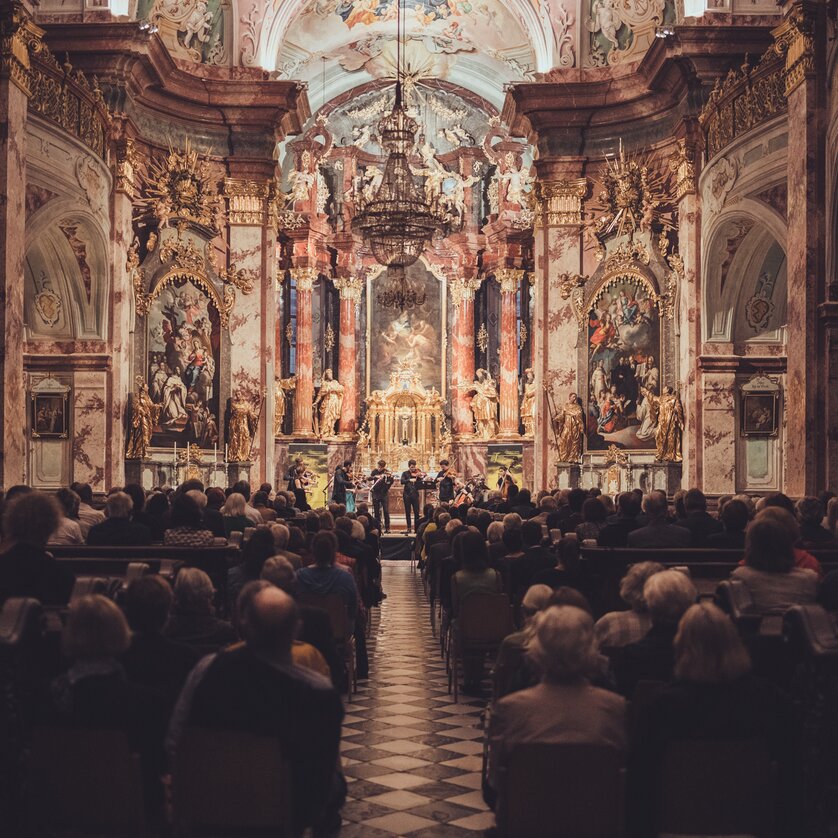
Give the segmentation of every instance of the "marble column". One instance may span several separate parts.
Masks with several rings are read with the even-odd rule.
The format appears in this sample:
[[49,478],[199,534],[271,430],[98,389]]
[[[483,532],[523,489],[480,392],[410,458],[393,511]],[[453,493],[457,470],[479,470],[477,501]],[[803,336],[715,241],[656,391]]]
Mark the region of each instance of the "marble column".
[[821,359],[824,347],[818,308],[825,298],[824,252],[825,220],[824,145],[822,141],[825,115],[826,4],[812,2],[797,2],[787,6],[783,23],[773,31],[778,50],[785,55],[785,90],[788,103],[789,144],[787,154],[788,178],[788,206],[787,267],[789,278],[787,304],[787,371],[785,388],[784,465],[784,491],[791,496],[812,495],[823,489],[827,451]]
[[481,280],[477,279],[453,279],[449,285],[454,311],[454,322],[452,326],[452,375],[454,385],[452,395],[453,433],[459,437],[469,436],[473,434],[474,428],[473,416],[470,407],[470,399],[467,393],[468,387],[475,379],[475,366],[474,297]]
[[243,269],[254,279],[252,292],[248,294],[238,291],[231,318],[230,339],[230,396],[242,394],[260,414],[260,421],[252,445],[250,459],[254,467],[250,475],[251,481],[264,481],[272,475],[273,443],[274,340],[276,311],[274,306],[275,234],[268,209],[271,181],[246,172],[247,176],[226,178],[223,186],[229,209],[228,214],[230,258],[236,269]]
[[539,163],[536,187],[538,200],[535,219],[534,246],[536,261],[533,325],[535,382],[537,397],[535,407],[536,416],[534,439],[534,488],[538,490],[556,485],[557,452],[547,391],[551,392],[556,404],[563,403],[571,392],[578,392],[585,386],[577,380],[577,363],[580,328],[571,299],[583,283],[582,202],[588,188],[587,179],[572,176],[581,169],[581,161],[571,161],[552,164],[546,160]]
[[2,470],[0,476],[4,488],[26,481],[26,399],[23,366],[23,318],[24,288],[26,163],[25,146],[28,100],[31,94],[29,85],[30,51],[38,47],[43,31],[32,22],[31,10],[27,3],[13,1],[4,4],[0,10],[0,28],[4,32],[0,44],[0,197],[0,297],[0,331],[3,337],[0,352],[0,421]]
[[518,347],[517,300],[516,296],[524,274],[523,270],[506,268],[496,270],[495,277],[501,288],[500,342],[500,378],[499,399],[500,413],[499,436],[508,438],[519,436]]
[[293,431],[295,435],[309,437],[313,436],[312,411],[312,404],[314,396],[313,373],[312,318],[312,288],[317,275],[317,268],[310,267],[292,268],[290,274],[296,285],[297,303],[296,336],[296,386],[295,390]]
[[342,408],[338,426],[339,434],[354,434],[357,430],[359,410],[357,355],[357,309],[360,303],[364,284],[362,276],[354,276],[335,280],[334,284],[338,288],[340,297],[339,346],[339,366],[337,378],[344,388]]

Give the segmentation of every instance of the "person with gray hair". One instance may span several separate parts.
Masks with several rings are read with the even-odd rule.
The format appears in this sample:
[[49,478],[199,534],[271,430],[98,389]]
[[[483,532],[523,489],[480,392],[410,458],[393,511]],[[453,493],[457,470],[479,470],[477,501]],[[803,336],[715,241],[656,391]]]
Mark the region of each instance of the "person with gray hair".
[[124,492],[116,491],[107,497],[105,509],[106,520],[92,527],[87,534],[87,544],[93,546],[140,546],[149,545],[152,539],[151,532],[145,525],[133,522],[131,518],[134,506],[132,498]]
[[174,588],[174,603],[169,620],[164,630],[164,635],[170,639],[187,645],[205,654],[211,653],[235,641],[236,635],[230,623],[216,617],[214,603],[215,589],[210,578],[204,571],[197,568],[182,568],[176,578]]
[[646,581],[642,590],[652,625],[645,637],[641,640],[624,647],[611,659],[618,691],[630,699],[639,680],[669,682],[672,677],[674,662],[673,643],[681,617],[697,599],[697,591],[687,575],[677,570],[671,569],[652,574]]
[[627,547],[632,548],[668,548],[689,547],[691,542],[691,535],[689,530],[682,526],[671,524],[668,518],[668,501],[665,493],[656,489],[643,497],[642,508],[647,518],[648,523],[644,526],[629,532],[627,538]]
[[[518,743],[573,743],[609,746],[623,753],[627,748],[626,701],[614,693],[591,685],[589,678],[596,670],[593,620],[585,610],[571,606],[551,606],[536,617],[534,634],[528,648],[528,655],[541,672],[540,684],[502,697],[494,706],[488,733],[489,747],[489,781],[492,789],[497,789],[498,770],[507,755]],[[494,794],[486,792],[487,802],[492,806]]]
[[598,648],[619,648],[637,642],[645,637],[651,627],[651,619],[643,593],[646,581],[653,575],[664,570],[663,566],[656,562],[648,561],[631,565],[621,581],[620,588],[620,596],[631,608],[626,611],[616,611],[605,614],[595,623],[595,635]]
[[298,553],[288,550],[288,546],[290,538],[290,529],[285,523],[274,523],[270,525],[270,531],[274,539],[275,551],[274,555],[283,557],[288,560],[295,570],[302,566],[302,558]]

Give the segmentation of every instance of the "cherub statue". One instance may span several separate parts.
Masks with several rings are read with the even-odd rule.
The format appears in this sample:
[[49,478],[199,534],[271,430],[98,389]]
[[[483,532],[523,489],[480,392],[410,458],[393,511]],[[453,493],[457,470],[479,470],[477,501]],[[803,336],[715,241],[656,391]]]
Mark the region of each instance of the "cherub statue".
[[206,0],[197,0],[195,6],[188,16],[184,19],[183,26],[186,31],[183,41],[184,46],[189,50],[194,36],[199,43],[207,43],[209,40],[211,27],[213,20],[213,13],[208,11]]

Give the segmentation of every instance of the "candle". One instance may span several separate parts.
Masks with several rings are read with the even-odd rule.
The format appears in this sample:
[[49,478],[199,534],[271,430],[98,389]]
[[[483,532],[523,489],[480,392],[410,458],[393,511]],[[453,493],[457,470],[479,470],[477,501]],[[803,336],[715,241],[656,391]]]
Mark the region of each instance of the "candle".
[[229,445],[225,444],[224,457],[224,459],[225,465],[228,461],[228,446]]
[[217,464],[217,452],[218,454],[217,447],[217,441],[214,445],[214,458],[213,462],[215,467]]

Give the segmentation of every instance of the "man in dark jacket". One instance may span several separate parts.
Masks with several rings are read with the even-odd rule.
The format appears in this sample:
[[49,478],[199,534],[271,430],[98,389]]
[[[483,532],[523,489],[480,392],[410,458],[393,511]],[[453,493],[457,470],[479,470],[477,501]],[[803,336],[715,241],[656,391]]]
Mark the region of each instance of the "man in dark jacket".
[[667,515],[668,509],[668,504],[666,496],[662,491],[653,491],[643,499],[643,508],[648,520],[647,525],[634,530],[627,535],[627,546],[631,548],[677,548],[690,546],[690,533],[683,527],[670,523]]
[[617,501],[618,512],[614,519],[610,522],[600,531],[597,541],[599,547],[626,547],[629,533],[639,528],[637,516],[640,511],[640,505],[635,495],[631,492],[624,492],[619,495]]
[[324,677],[291,664],[291,648],[297,621],[297,607],[286,593],[262,580],[245,585],[237,602],[237,625],[246,645],[237,649],[205,657],[192,671],[175,708],[167,737],[167,750],[174,759],[186,726],[215,730],[231,730],[276,738],[290,767],[294,835],[312,826],[315,836],[336,833],[340,827],[340,811],[345,795],[345,783],[337,768],[343,709],[339,694]]
[[115,492],[106,499],[106,520],[90,529],[87,536],[87,544],[93,546],[142,546],[151,544],[151,533],[146,526],[134,523],[131,519],[133,504],[131,497],[123,492]]
[[700,489],[689,489],[684,497],[684,505],[687,513],[686,518],[677,522],[678,526],[685,528],[690,531],[690,547],[698,548],[707,546],[708,537],[721,532],[723,527],[720,521],[710,515],[707,511],[707,505],[706,498]]

